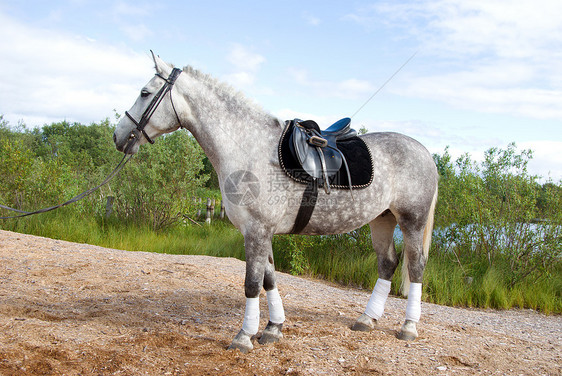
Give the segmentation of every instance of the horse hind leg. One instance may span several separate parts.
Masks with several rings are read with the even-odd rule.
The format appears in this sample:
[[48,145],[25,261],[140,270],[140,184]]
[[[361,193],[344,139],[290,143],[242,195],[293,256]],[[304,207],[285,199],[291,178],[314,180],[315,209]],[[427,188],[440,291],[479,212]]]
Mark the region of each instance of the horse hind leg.
[[434,213],[437,196],[437,191],[436,191],[424,224],[421,226],[405,219],[400,224],[404,237],[404,259],[402,273],[403,277],[402,294],[408,297],[406,309],[405,321],[397,337],[403,340],[415,340],[418,336],[416,326],[421,316],[421,305],[423,274],[428,257],[433,228]]
[[397,335],[398,338],[404,340],[414,340],[418,335],[416,325],[420,318],[421,314],[421,300],[423,273],[426,262],[422,248],[422,231],[403,230],[404,244],[403,281],[402,294],[408,297],[406,308],[405,321],[400,331]]
[[373,247],[377,255],[378,265],[378,273],[379,277],[376,283],[364,313],[359,317],[352,327],[352,330],[359,331],[370,331],[374,329],[375,323],[383,315],[385,302],[390,291],[392,277],[395,271],[399,261],[395,249],[393,236],[397,221],[394,215],[388,210],[387,210],[370,223],[371,235]]

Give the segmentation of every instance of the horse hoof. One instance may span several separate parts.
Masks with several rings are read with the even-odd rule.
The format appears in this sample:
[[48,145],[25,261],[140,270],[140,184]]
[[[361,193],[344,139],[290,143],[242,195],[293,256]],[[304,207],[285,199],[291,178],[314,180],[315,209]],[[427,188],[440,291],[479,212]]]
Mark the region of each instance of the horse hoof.
[[373,330],[375,325],[375,320],[365,314],[362,314],[353,325],[351,328],[354,332],[355,331],[369,332]]
[[278,342],[283,337],[282,332],[282,324],[276,324],[269,321],[262,334],[261,338],[258,341],[259,344],[264,345],[262,344],[274,343]]
[[418,333],[416,327],[416,323],[412,321],[408,320],[406,320],[402,327],[400,332],[397,334],[397,338],[402,340],[409,341],[415,340],[418,336]]
[[228,348],[228,350],[233,350],[237,349],[241,351],[242,353],[246,354],[253,350],[253,344],[252,344],[250,335],[245,332],[244,330],[240,330],[240,332],[236,335],[231,344]]

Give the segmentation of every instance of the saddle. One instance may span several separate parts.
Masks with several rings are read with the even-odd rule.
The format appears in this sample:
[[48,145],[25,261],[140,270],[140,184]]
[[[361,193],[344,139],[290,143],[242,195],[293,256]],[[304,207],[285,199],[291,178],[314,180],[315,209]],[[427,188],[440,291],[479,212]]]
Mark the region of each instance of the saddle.
[[289,146],[292,154],[298,161],[303,170],[314,179],[321,179],[326,193],[330,194],[330,178],[334,177],[340,170],[344,164],[350,191],[352,188],[350,172],[345,156],[338,148],[337,143],[357,136],[357,132],[351,128],[351,118],[343,118],[332,125],[325,130],[321,130],[317,123],[311,120],[303,121],[297,118],[293,122],[293,126],[289,141]]
[[326,193],[330,193],[331,188],[342,189],[359,189],[368,187],[373,180],[373,161],[371,153],[365,141],[357,136],[357,132],[350,127],[350,118],[344,118],[322,131],[316,122],[309,120],[305,121],[298,119],[287,121],[278,146],[278,154],[281,167],[288,176],[298,182],[306,185],[291,233],[301,233],[308,223],[313,213],[317,200],[319,187],[323,186]]

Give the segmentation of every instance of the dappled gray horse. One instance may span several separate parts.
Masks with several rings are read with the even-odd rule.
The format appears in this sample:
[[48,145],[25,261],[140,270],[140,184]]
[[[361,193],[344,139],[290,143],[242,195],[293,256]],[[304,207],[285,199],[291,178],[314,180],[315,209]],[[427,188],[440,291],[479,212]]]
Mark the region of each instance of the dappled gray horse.
[[[203,149],[217,172],[228,218],[243,234],[245,243],[246,267],[245,287],[246,305],[242,328],[229,347],[247,352],[254,348],[250,338],[259,332],[259,295],[262,288],[266,291],[270,319],[259,340],[260,344],[278,341],[282,336],[282,327],[285,317],[281,298],[277,288],[272,247],[272,235],[292,233],[305,186],[286,176],[281,169],[278,151],[279,140],[285,127],[283,123],[246,99],[230,87],[190,67],[180,70],[169,65],[153,54],[157,74],[145,85],[134,104],[117,126],[114,136],[116,149],[132,155],[144,144],[163,134],[184,128],[192,133]],[[351,328],[355,330],[370,331],[382,315],[394,272],[399,262],[394,245],[393,234],[397,223],[402,230],[404,242],[403,294],[408,296],[405,321],[398,335],[400,339],[411,340],[417,337],[416,323],[420,320],[421,309],[422,277],[430,246],[438,179],[433,159],[423,146],[409,137],[395,133],[369,133],[361,136],[372,155],[374,179],[370,185],[361,189],[335,189],[329,194],[319,189],[316,206],[307,224],[299,233],[312,235],[346,233],[366,224],[370,225],[373,246],[377,255],[379,276],[365,311]]]

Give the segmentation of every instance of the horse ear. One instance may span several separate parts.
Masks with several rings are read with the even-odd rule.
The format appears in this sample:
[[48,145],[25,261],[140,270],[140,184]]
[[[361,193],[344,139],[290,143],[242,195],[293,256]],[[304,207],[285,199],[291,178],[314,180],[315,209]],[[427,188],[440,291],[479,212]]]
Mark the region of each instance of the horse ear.
[[162,74],[164,73],[162,67],[162,66],[164,63],[161,58],[157,55],[151,50],[150,50],[153,60],[155,64],[155,67],[157,74]]

